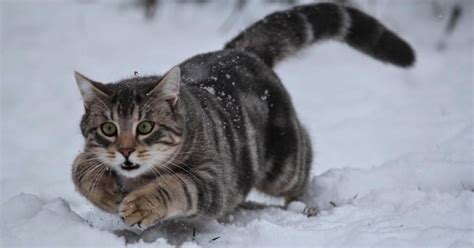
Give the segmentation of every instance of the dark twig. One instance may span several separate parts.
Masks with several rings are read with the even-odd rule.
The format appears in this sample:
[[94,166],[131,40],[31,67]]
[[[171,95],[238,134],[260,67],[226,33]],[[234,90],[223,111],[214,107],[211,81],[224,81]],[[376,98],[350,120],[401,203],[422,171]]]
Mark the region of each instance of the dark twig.
[[220,238],[221,237],[216,237],[214,238],[213,238],[208,242],[212,242]]
[[455,4],[452,8],[451,10],[451,14],[445,29],[446,34],[451,34],[455,29],[458,23],[460,18],[462,15],[462,9],[460,5],[459,4]]

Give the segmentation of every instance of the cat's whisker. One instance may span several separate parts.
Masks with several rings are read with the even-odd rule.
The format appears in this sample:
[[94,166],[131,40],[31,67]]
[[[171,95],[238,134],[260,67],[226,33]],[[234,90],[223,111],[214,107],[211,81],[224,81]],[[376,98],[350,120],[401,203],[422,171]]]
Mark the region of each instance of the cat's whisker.
[[85,170],[78,174],[78,176],[82,177],[81,182],[86,179],[86,176],[94,172],[100,168],[101,166],[101,165],[96,163],[96,164],[91,165],[91,167]]
[[[201,179],[196,176],[190,171],[186,168],[185,168],[178,164],[171,161],[167,162],[169,164],[167,165],[172,165],[177,167],[182,171],[186,173],[192,177],[199,181],[201,181]],[[174,172],[166,165],[161,168],[163,168],[169,171]]]
[[105,167],[101,167],[99,171],[97,173],[95,177],[94,176],[93,186],[91,190],[91,191],[93,194],[96,189],[98,185],[99,184],[102,177],[105,173],[106,172]]
[[[170,170],[169,169],[169,168],[164,167],[164,169],[168,171],[169,172],[171,173],[167,174],[166,175],[174,177],[181,181],[183,183],[185,183],[185,181],[179,176],[180,175]],[[177,188],[180,185],[174,184],[176,185],[169,185],[165,180],[165,184],[173,190]]]
[[[158,180],[159,180],[159,177],[163,176],[156,168],[152,167],[151,168],[151,169],[155,175]],[[169,185],[169,182],[165,181],[162,181],[162,183],[164,183],[166,187],[167,187],[173,190],[178,186],[176,185]],[[174,176],[176,175],[170,174],[165,174],[168,175]]]

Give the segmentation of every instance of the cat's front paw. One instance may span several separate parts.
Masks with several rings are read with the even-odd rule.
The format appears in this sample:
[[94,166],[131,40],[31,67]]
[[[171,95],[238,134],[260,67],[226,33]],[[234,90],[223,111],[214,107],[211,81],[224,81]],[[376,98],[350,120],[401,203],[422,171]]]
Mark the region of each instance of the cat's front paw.
[[131,225],[137,224],[143,228],[147,228],[155,224],[159,221],[166,218],[167,212],[167,208],[166,204],[161,201],[159,197],[156,196],[158,190],[154,187],[146,187],[133,192],[126,196],[119,207],[119,214],[123,219],[126,224]]

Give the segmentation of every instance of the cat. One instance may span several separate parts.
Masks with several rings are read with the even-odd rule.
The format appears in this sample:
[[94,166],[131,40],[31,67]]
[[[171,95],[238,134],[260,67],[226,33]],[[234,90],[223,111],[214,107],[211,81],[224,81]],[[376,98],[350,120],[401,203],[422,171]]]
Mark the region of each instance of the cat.
[[287,203],[297,200],[307,191],[313,155],[309,135],[298,119],[289,94],[272,68],[280,61],[309,45],[328,39],[339,40],[378,60],[402,67],[409,67],[415,63],[415,54],[410,45],[375,19],[354,8],[328,3],[320,3],[300,6],[271,14],[247,28],[220,50],[194,56],[174,67],[163,76],[151,76],[135,77],[108,84],[94,81],[76,72],[75,77],[83,99],[85,110],[80,126],[85,142],[84,151],[77,156],[73,163],[72,178],[78,191],[100,209],[117,214],[129,225],[140,224],[144,229],[164,220],[176,217],[191,218],[218,218],[231,212],[244,201],[252,188],[273,196],[283,197]]

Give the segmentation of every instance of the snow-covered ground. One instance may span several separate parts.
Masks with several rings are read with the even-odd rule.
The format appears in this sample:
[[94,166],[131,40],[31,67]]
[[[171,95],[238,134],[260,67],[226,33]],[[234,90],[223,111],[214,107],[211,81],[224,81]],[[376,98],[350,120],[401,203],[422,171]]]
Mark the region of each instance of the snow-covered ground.
[[[466,0],[463,15],[458,27],[447,41],[447,49],[439,52],[436,48],[449,12],[440,12],[436,18],[428,1],[359,1],[362,8],[381,19],[410,42],[417,52],[417,65],[412,69],[404,70],[379,63],[339,43],[330,42],[311,48],[280,65],[276,69],[292,96],[303,123],[308,127],[314,142],[315,158],[311,187],[305,202],[322,210],[317,217],[308,218],[298,213],[299,204],[294,204],[289,211],[273,208],[261,210],[240,210],[225,220],[187,225],[173,223],[140,233],[142,239],[155,243],[140,242],[131,246],[166,246],[184,242],[183,247],[317,247],[393,247],[474,247],[474,194],[473,47],[473,4]],[[79,92],[73,79],[73,71],[77,70],[94,79],[107,82],[130,76],[137,70],[141,75],[160,73],[194,54],[218,49],[242,28],[281,6],[263,6],[257,1],[251,1],[246,12],[226,31],[222,32],[222,24],[231,12],[224,0],[198,9],[195,5],[176,5],[166,2],[151,22],[145,21],[141,11],[112,1],[1,1],[1,215],[1,247],[65,246],[125,247],[125,241],[111,232],[126,228],[120,219],[96,209],[75,191],[70,176],[71,161],[80,152],[83,143],[78,124],[83,110]],[[253,194],[252,199],[274,202],[264,196]]]

